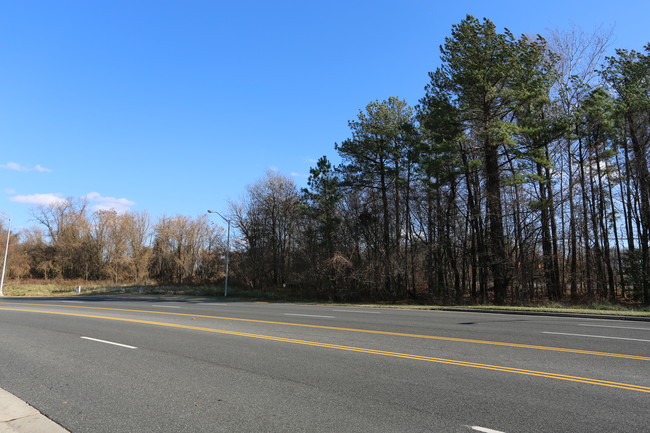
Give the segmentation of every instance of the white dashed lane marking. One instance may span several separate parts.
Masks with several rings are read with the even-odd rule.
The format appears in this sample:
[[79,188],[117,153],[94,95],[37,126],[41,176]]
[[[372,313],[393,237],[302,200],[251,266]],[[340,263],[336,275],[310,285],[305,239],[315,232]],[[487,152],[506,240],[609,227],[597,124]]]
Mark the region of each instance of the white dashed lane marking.
[[300,314],[288,313],[284,313],[285,316],[297,316],[304,317],[323,318],[336,318],[333,316],[318,315]]
[[97,339],[89,337],[81,336],[80,338],[87,340],[118,346],[131,349],[137,349],[137,347],[119,343],[109,341],[105,340]]

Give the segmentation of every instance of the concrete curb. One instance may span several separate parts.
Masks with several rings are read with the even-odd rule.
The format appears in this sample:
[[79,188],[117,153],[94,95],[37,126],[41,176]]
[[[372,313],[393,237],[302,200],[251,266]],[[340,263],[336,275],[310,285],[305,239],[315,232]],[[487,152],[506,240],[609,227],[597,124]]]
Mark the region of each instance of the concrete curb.
[[580,318],[600,319],[650,322],[650,317],[646,316],[632,316],[610,315],[604,314],[602,315],[592,314],[570,313],[554,312],[520,311],[511,310],[489,309],[456,308],[445,308],[440,308],[440,311],[461,312],[486,313],[493,314],[527,315],[559,317]]
[[0,388],[0,433],[41,433],[45,432],[52,433],[70,433],[70,432],[46,417],[37,410],[12,394]]

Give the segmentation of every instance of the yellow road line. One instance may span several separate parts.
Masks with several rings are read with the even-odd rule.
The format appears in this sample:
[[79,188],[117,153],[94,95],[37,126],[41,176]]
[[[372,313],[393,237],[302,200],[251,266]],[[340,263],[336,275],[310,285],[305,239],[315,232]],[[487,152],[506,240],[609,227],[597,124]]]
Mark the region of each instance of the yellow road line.
[[650,361],[650,357],[646,356],[623,354],[558,347],[533,345],[485,340],[468,339],[428,335],[362,329],[319,325],[305,324],[242,318],[170,312],[161,312],[145,310],[112,308],[106,307],[96,307],[72,305],[42,304],[31,303],[29,304],[22,303],[0,302],[0,305],[45,306],[52,307],[86,309],[132,312],[163,315],[182,316],[246,322],[310,328],[351,332],[404,337],[477,344],[550,351],[588,355],[610,357],[646,361]]
[[650,393],[650,387],[561,374],[502,366],[448,359],[396,352],[333,344],[304,340],[241,332],[194,326],[144,320],[72,313],[10,308],[0,308],[1,310],[67,316],[99,319],[184,329],[251,338],[339,350],[429,362],[517,374],[574,382],[603,386],[646,393]]

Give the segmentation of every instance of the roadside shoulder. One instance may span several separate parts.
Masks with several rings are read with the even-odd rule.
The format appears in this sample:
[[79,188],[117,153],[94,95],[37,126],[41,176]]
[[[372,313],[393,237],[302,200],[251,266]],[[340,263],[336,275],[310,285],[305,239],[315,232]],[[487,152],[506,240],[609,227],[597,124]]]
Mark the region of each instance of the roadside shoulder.
[[22,433],[40,433],[44,432],[53,433],[68,433],[70,432],[59,425],[22,400],[7,391],[0,389],[0,433],[11,433],[15,432]]

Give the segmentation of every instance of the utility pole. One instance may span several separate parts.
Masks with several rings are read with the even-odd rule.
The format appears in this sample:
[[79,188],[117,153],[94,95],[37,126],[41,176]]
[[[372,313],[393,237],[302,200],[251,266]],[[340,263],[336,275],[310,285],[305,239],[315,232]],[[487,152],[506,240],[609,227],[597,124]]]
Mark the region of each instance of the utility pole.
[[3,265],[2,270],[2,275],[0,281],[0,296],[3,296],[3,289],[5,272],[7,260],[7,256],[9,244],[9,242],[11,234],[11,218],[8,216],[1,213],[0,212],[0,216],[8,220],[9,224],[7,234],[6,248],[5,249]]

